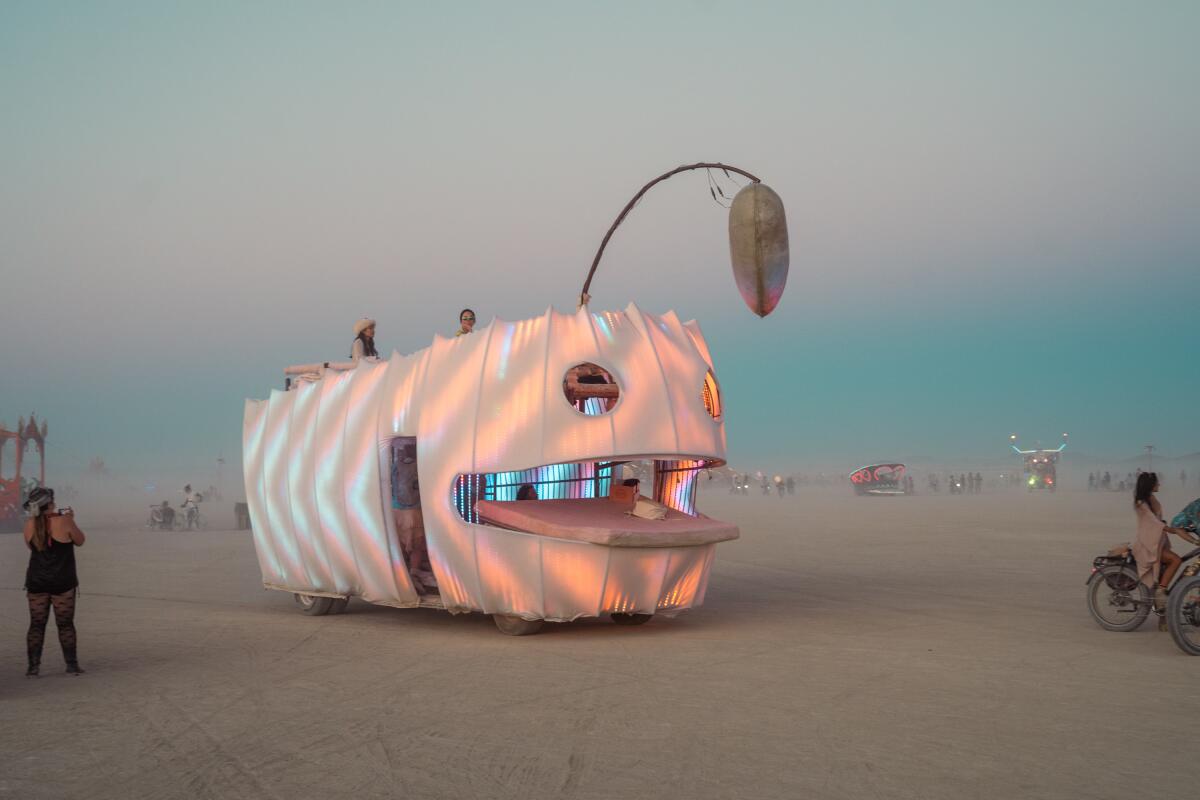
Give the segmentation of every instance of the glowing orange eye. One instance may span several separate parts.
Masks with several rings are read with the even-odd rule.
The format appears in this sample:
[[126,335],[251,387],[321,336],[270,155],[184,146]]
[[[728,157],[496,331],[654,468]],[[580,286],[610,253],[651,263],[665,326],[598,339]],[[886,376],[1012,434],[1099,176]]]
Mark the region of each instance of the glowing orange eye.
[[702,392],[702,398],[706,410],[714,419],[719,420],[722,414],[722,401],[719,386],[713,373],[710,369],[705,376]]

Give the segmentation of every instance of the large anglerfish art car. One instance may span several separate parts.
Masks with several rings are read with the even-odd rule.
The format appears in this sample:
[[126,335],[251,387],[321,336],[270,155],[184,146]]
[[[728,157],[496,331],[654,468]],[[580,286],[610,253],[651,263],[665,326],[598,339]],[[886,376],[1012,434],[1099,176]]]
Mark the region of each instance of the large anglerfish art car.
[[[725,463],[726,445],[722,399],[706,342],[696,322],[681,323],[672,311],[657,317],[630,305],[623,311],[592,312],[588,307],[590,285],[611,235],[650,188],[675,175],[706,169],[714,201],[723,176],[749,179],[729,203],[730,256],[737,288],[748,308],[762,318],[776,309],[786,284],[790,251],[785,213],[778,195],[749,172],[715,161],[678,166],[647,183],[626,205],[607,232],[590,266],[574,315],[555,312],[515,323],[498,319],[472,334],[436,340],[413,355],[289,368],[288,390],[245,403],[244,474],[254,541],[266,587],[291,592],[310,615],[342,610],[349,597],[399,607],[434,606],[453,612],[487,612],[505,634],[533,633],[542,623],[608,614],[624,625],[675,614],[703,602],[717,543],[738,537],[737,527],[696,512],[696,481],[702,470]],[[623,473],[636,464],[641,483]]]
[[[531,632],[542,620],[565,621],[610,613],[625,623],[676,613],[702,603],[717,543],[738,537],[738,528],[695,511],[696,479],[703,469],[725,463],[726,443],[720,395],[707,345],[696,322],[681,323],[674,313],[652,316],[631,305],[621,312],[555,312],[517,323],[497,319],[472,335],[435,339],[431,346],[411,355],[322,369],[263,400],[247,400],[244,419],[244,459],[247,499],[264,586],[298,594],[306,609],[335,610],[350,596],[398,607],[435,606],[451,611],[491,613],[505,632]],[[421,517],[437,593],[417,591],[401,547],[394,506],[411,496],[412,486],[393,486],[393,461],[415,443]],[[639,489],[669,509],[664,519],[633,517],[631,498],[619,496],[621,462],[654,464]],[[534,487],[539,499],[518,501],[515,494],[525,483]]]

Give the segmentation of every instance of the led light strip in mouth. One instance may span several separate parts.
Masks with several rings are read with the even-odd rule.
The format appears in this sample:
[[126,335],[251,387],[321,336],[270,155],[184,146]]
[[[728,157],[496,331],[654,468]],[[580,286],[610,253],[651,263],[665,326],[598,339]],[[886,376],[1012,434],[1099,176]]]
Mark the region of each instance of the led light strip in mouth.
[[[538,499],[586,499],[609,497],[616,467],[626,461],[590,461],[554,464],[518,471],[491,473],[460,474],[454,481],[452,491],[454,505],[461,517],[468,522],[479,525],[480,520],[474,504],[479,500],[498,501],[515,501],[520,487],[527,485],[534,487]],[[668,507],[695,517],[697,478],[701,470],[721,464],[711,459],[653,459],[654,473],[652,489],[654,499]]]

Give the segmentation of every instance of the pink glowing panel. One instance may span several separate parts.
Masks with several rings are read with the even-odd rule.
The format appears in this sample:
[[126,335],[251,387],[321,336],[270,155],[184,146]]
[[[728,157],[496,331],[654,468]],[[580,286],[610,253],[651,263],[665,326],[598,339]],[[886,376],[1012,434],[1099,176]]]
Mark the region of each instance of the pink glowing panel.
[[380,434],[390,433],[395,436],[416,434],[419,409],[415,399],[418,395],[416,389],[426,372],[429,361],[429,349],[408,356],[394,354],[387,363],[387,373],[380,405],[381,418],[379,425]]
[[568,621],[584,616],[597,616],[600,611],[609,555],[609,549],[593,545],[553,540],[542,541],[542,576],[546,619]]
[[335,584],[323,543],[315,495],[316,460],[307,456],[315,446],[321,387],[318,383],[303,382],[291,392],[294,396],[290,427],[291,433],[288,460],[288,482],[292,503],[292,514],[299,554],[310,580],[309,589],[331,592]]
[[614,454],[638,455],[680,452],[675,419],[676,410],[671,407],[664,371],[654,347],[649,328],[655,324],[654,318],[644,314],[631,303],[623,315],[612,321],[612,342],[605,349],[605,356],[618,368],[612,371],[622,386],[622,397],[617,409],[598,419],[611,419],[614,429]]
[[715,551],[715,544],[702,547],[674,550],[665,571],[662,587],[657,603],[658,613],[666,613],[672,610],[689,608],[700,604],[700,590],[706,579],[710,563],[711,553]]
[[715,546],[705,554],[704,566],[700,574],[700,582],[693,603],[694,606],[699,606],[704,602],[712,565],[715,558]]
[[355,554],[364,599],[372,602],[396,598],[399,591],[393,576],[391,551],[383,516],[384,506],[380,488],[382,484],[377,432],[379,395],[387,364],[366,362],[351,372],[343,439],[343,483],[345,498],[347,535]]
[[546,377],[542,392],[544,443],[542,457],[525,465],[559,463],[581,460],[572,455],[585,454],[602,457],[614,453],[613,415],[621,413],[621,402],[608,414],[593,416],[583,414],[569,403],[563,393],[563,381],[568,371],[582,362],[593,363],[606,370],[623,386],[631,381],[601,351],[591,315],[584,309],[575,314],[552,314],[549,323],[551,329],[546,352]]
[[307,586],[310,582],[301,562],[293,526],[288,478],[288,452],[292,393],[273,390],[269,398],[263,452],[263,469],[266,507],[269,529],[272,533],[275,552],[281,571],[281,583],[286,587]]
[[542,546],[538,537],[495,531],[476,531],[476,555],[483,596],[483,610],[487,613],[524,615],[530,618],[543,618],[545,613],[542,600],[541,555]]
[[[480,390],[480,377],[489,343],[491,325],[475,333],[452,339],[436,338],[430,349],[429,365],[425,376],[419,385],[420,420],[417,434],[418,462],[421,484],[428,489],[422,492],[422,508],[431,564],[448,608],[479,609],[481,595],[476,567],[473,535],[467,523],[462,520],[453,506],[451,489],[455,476],[468,470],[474,458],[474,437]],[[455,588],[448,593],[444,584],[453,584]]]
[[480,377],[478,417],[475,424],[474,464],[477,471],[486,472],[501,464],[521,463],[521,459],[533,459],[532,464],[541,459],[543,430],[542,406],[546,379],[545,365],[549,326],[542,324],[544,317],[516,323],[497,321],[487,330],[490,339],[485,366]]
[[426,539],[431,563],[434,569],[442,601],[446,608],[453,612],[481,611],[483,607],[483,593],[479,584],[479,576],[475,567],[476,561],[474,536],[467,523],[461,522],[462,528],[452,531],[451,535],[440,535],[430,536],[430,520],[433,515],[427,512],[425,516]]
[[321,394],[314,448],[309,454],[316,462],[314,487],[323,548],[328,558],[334,581],[334,592],[361,595],[363,590],[358,565],[349,538],[350,534],[346,521],[343,479],[345,468],[342,443],[352,372],[328,374],[321,381]]
[[703,401],[703,388],[709,367],[696,348],[692,338],[685,330],[673,313],[669,313],[647,328],[652,345],[664,372],[670,407],[673,411],[678,443],[674,452],[682,454],[700,454],[716,452],[721,448],[721,426],[705,409]]
[[278,583],[283,580],[282,570],[275,554],[269,521],[265,506],[265,488],[263,472],[264,439],[267,418],[268,402],[264,400],[248,400],[245,405],[243,433],[243,470],[248,509],[251,519],[252,534],[264,582]]
[[657,603],[670,554],[674,548],[626,548],[614,547],[608,549],[610,554],[608,571],[601,611],[609,613],[654,613],[657,608]]

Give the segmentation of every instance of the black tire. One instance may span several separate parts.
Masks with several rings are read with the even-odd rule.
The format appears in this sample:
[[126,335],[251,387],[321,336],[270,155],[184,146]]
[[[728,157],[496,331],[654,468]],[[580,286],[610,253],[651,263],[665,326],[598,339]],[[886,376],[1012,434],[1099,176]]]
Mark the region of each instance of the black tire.
[[1180,580],[1170,592],[1167,608],[1167,618],[1168,628],[1174,641],[1184,653],[1194,656],[1200,655],[1200,575]]
[[536,634],[541,628],[544,622],[543,620],[528,620],[512,615],[492,614],[494,623],[500,632],[512,636],[522,636]]
[[295,593],[294,597],[297,604],[303,613],[310,616],[321,616],[329,614],[333,609],[335,603],[340,601],[336,598],[325,597]]
[[1135,570],[1130,567],[1114,565],[1101,568],[1090,577],[1086,589],[1088,609],[1095,621],[1106,630],[1120,632],[1132,632],[1143,624],[1150,613],[1152,600],[1150,590],[1138,580]]
[[610,616],[613,622],[618,625],[631,626],[644,624],[650,620],[653,616],[652,614],[632,613],[612,613]]

